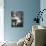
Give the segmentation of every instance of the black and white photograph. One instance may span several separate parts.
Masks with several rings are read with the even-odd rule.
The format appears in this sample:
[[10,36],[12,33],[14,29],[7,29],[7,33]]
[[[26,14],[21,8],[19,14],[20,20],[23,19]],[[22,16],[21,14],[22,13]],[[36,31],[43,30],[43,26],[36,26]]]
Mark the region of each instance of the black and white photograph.
[[11,26],[14,27],[23,27],[23,15],[24,15],[23,11],[17,11],[15,12],[11,11]]

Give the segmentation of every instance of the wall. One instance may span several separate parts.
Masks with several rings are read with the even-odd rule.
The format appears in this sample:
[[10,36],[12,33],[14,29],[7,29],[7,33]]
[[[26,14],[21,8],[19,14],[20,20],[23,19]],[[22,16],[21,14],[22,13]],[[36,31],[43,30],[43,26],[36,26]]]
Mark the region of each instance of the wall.
[[1,0],[0,3],[0,42],[4,41],[4,2],[3,1],[5,0]]
[[[43,18],[43,23],[41,20],[40,25],[41,25],[46,27],[46,11],[44,11],[42,16]],[[41,0],[40,3],[40,7],[41,11],[44,9],[46,9],[46,0]]]
[[[31,32],[32,25],[32,21],[34,17],[36,17],[35,11],[36,12],[38,12],[40,8],[40,0],[5,0],[4,3],[5,1],[4,6],[5,4],[4,11],[4,28],[5,26],[4,30],[4,34],[5,38],[4,36],[5,40],[10,41],[17,41],[21,38],[25,36],[30,30]],[[24,27],[20,28],[12,28],[11,25],[11,12],[12,10],[16,12],[17,11],[22,10],[20,11],[24,11]]]

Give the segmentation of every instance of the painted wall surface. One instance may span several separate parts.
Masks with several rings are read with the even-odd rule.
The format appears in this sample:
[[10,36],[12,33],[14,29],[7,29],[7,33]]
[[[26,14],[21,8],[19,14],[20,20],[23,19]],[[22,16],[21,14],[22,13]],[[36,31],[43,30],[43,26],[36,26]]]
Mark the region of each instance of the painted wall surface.
[[[4,28],[5,26],[4,32],[5,40],[10,41],[17,41],[21,38],[25,36],[30,30],[31,32],[32,26],[32,19],[33,21],[34,17],[36,17],[35,11],[36,12],[38,12],[40,8],[40,0],[5,0],[4,3],[5,1],[4,6],[5,4],[4,11]],[[13,28],[11,26],[11,12],[12,10],[16,12],[17,11],[24,11],[24,27],[20,28],[15,28],[17,27]]]
[[4,0],[0,0],[0,42],[4,41]]
[[[44,22],[40,21],[40,25],[45,26],[46,28],[46,10],[43,12],[42,18],[43,16],[43,21]],[[46,4],[46,0],[40,0],[40,10],[43,11],[41,10],[46,9]]]

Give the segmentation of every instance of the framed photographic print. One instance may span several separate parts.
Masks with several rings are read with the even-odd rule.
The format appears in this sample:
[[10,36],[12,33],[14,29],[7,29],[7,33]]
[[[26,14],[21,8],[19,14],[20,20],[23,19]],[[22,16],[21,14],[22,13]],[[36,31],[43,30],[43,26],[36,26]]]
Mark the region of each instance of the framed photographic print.
[[14,27],[23,27],[23,15],[24,15],[23,11],[17,11],[15,12],[11,11],[11,26]]

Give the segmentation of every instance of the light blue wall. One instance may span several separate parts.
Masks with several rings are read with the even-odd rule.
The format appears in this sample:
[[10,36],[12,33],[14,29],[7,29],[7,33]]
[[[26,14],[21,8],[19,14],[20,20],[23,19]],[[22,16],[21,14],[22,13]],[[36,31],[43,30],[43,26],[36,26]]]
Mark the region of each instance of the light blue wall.
[[[35,12],[39,10],[37,9],[40,9],[40,0],[5,0],[4,3],[5,1],[4,6],[5,4],[4,15],[5,15],[4,18],[5,21],[4,22],[5,29],[4,30],[5,40],[12,41],[17,41],[21,38],[23,37],[31,30],[32,26],[32,20],[35,16],[36,18],[36,16]],[[24,27],[20,28],[12,28],[11,25],[11,12],[12,10],[16,12],[17,11],[22,10],[20,11],[24,11]]]
[[[46,28],[46,10],[43,12],[42,18],[43,16],[43,21],[44,22],[40,21],[40,25],[45,26]],[[41,10],[46,9],[46,4],[46,0],[41,0],[40,3],[40,10],[43,11]]]

